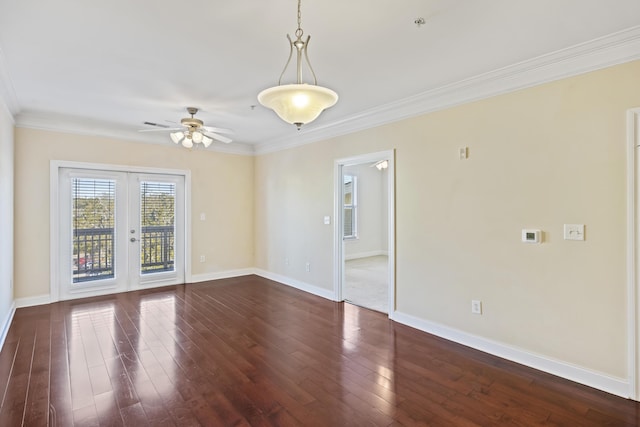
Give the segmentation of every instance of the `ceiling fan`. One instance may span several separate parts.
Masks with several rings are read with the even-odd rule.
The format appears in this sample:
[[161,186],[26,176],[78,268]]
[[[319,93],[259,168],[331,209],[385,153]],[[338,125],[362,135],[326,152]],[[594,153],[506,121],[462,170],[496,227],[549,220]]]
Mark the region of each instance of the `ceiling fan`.
[[199,109],[192,107],[188,107],[187,111],[192,117],[183,118],[180,123],[181,127],[170,128],[148,122],[144,122],[147,124],[163,127],[162,129],[144,129],[139,132],[169,131],[172,132],[170,135],[172,141],[177,144],[181,143],[186,148],[190,148],[197,144],[202,144],[206,149],[215,140],[225,143],[229,143],[233,140],[219,133],[232,133],[231,130],[216,127],[204,126],[203,121],[194,117]]

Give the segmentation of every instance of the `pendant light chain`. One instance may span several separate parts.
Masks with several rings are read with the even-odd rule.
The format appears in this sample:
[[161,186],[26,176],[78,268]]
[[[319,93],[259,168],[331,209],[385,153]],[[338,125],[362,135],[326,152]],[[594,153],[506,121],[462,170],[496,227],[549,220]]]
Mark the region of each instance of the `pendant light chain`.
[[304,33],[301,27],[301,0],[298,0],[297,19],[298,27],[295,33],[296,37],[300,39]]

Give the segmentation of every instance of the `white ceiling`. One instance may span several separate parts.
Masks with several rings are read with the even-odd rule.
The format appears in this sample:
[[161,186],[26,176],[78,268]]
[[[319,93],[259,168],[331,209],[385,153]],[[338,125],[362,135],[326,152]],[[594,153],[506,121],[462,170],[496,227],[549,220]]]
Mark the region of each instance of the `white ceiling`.
[[[289,53],[286,35],[295,32],[297,0],[180,0],[133,1],[117,0],[98,2],[82,0],[0,0],[0,86],[19,126],[91,133],[170,144],[165,133],[139,133],[145,121],[167,124],[186,116],[187,105],[202,109],[198,116],[211,126],[234,129],[234,149],[244,150],[323,137],[348,130],[350,121],[361,127],[382,123],[396,116],[381,114],[414,99],[441,96],[447,88],[458,87],[483,76],[504,76],[524,72],[520,64],[530,64],[526,71],[542,67],[531,59],[544,57],[546,65],[555,60],[567,62],[581,46],[603,46],[611,40],[633,40],[633,54],[640,39],[640,0],[302,0],[302,29],[310,36],[309,55],[320,84],[332,88],[341,96],[337,104],[300,132],[257,103],[256,96],[262,89],[275,85]],[[416,26],[414,21],[422,16],[427,24]],[[636,59],[627,52],[621,60]],[[454,103],[440,98],[441,105]]]

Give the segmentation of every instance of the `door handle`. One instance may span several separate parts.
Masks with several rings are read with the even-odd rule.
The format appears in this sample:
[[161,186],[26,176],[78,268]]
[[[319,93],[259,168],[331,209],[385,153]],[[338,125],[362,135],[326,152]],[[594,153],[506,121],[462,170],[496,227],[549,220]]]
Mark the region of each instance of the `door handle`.
[[130,240],[131,242],[135,242],[137,239],[135,237],[131,237]]

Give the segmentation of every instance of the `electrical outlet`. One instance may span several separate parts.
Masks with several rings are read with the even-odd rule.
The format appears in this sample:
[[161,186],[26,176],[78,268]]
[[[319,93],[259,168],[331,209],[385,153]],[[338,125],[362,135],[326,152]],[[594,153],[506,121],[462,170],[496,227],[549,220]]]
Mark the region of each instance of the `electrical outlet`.
[[205,262],[205,255],[200,255],[200,262],[203,263]]
[[310,262],[307,262],[305,266],[305,268],[306,272],[310,272]]
[[290,264],[289,258],[287,257],[286,256],[284,260],[285,266],[289,266]]
[[478,300],[472,300],[471,303],[471,312],[474,314],[482,314],[482,302]]

